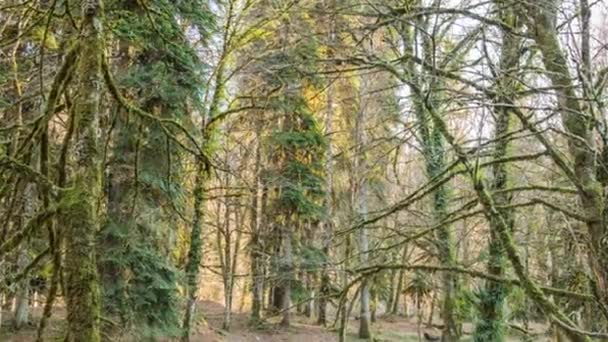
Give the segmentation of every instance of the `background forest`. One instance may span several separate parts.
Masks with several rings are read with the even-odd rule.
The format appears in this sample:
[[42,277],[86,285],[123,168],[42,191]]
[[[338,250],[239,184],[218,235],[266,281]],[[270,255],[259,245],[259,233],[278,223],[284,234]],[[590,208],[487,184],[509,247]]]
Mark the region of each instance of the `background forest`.
[[608,111],[606,107],[608,79],[608,2],[599,0],[0,0],[0,341],[338,341],[371,340],[576,341],[608,340]]

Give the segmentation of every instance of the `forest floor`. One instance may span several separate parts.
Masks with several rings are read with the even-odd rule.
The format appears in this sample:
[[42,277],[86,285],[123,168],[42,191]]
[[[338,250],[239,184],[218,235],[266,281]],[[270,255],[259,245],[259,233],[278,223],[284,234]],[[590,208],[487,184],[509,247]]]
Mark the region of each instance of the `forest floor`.
[[[248,315],[243,313],[234,313],[230,333],[221,330],[223,308],[221,304],[209,301],[199,302],[199,312],[204,312],[206,318],[204,322],[197,325],[190,341],[195,342],[333,342],[338,340],[336,332],[315,325],[313,321],[302,316],[293,315],[292,325],[289,329],[279,328],[277,323],[279,318],[269,319],[267,324],[261,329],[254,329],[248,326]],[[388,317],[380,319],[373,324],[374,340],[381,342],[411,342],[418,341],[417,330],[415,321],[397,317]],[[17,333],[11,332],[8,312],[3,312],[4,321],[0,334],[0,342],[35,342],[35,326],[28,326]],[[58,307],[46,331],[47,337],[44,341],[61,341],[61,333],[65,327],[64,317],[66,313]],[[535,335],[532,341],[548,341],[551,340],[542,333],[547,330],[545,325],[535,324],[530,328]],[[357,321],[353,319],[349,323],[347,341],[364,341],[356,337]],[[473,327],[469,324],[464,324],[465,337],[461,341],[471,341],[470,332]],[[508,341],[524,341],[521,335],[513,335],[508,337]],[[439,336],[440,332],[436,329],[426,329],[422,329],[434,336]],[[34,321],[38,320],[40,313],[39,307],[33,311]],[[120,339],[124,341],[138,341],[133,339]],[[168,342],[173,340],[163,340]]]

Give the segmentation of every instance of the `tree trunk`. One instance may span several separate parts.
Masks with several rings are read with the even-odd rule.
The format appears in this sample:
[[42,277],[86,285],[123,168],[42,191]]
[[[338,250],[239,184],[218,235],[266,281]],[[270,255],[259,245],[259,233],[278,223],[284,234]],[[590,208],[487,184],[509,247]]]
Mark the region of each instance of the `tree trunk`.
[[[231,238],[231,226],[230,222],[231,210],[231,205],[230,200],[226,200],[224,207],[224,222],[220,222],[220,217],[218,214],[218,227],[224,226],[223,232],[220,228],[217,232],[218,236],[218,253],[223,256],[221,259],[224,293],[224,308],[222,329],[229,330],[231,317],[232,291],[231,281],[233,270],[232,271]],[[227,174],[225,181],[225,186],[229,185],[229,177]],[[221,238],[223,235],[223,249]]]
[[[330,256],[331,240],[333,233],[333,205],[332,200],[333,178],[332,166],[333,152],[332,138],[334,106],[334,87],[333,82],[328,85],[326,92],[325,121],[325,128],[324,133],[327,138],[327,142],[325,154],[324,176],[325,182],[325,195],[322,203],[326,213],[326,219],[320,222],[322,234],[322,250],[325,259],[321,268],[320,281],[320,285],[318,293],[318,313],[317,324],[324,326],[327,324],[327,302],[331,290],[330,277],[328,271],[330,263]],[[327,39],[329,46],[335,45],[336,37],[335,18],[329,18],[330,26],[329,33]],[[327,0],[327,6],[331,9],[335,9],[335,0]],[[328,52],[328,58],[332,57],[331,49]]]
[[[348,318],[350,312],[347,308],[347,297],[345,300],[341,302],[340,306],[338,309],[337,313],[340,317],[339,342],[346,342],[346,332],[347,328]],[[351,255],[351,239],[348,233],[345,238],[344,257],[343,270],[342,268],[341,281],[344,289],[348,284],[348,276],[347,269],[349,268],[350,264],[349,260]]]
[[[17,286],[16,297],[16,304],[14,318],[14,329],[19,330],[29,322],[30,288],[29,283],[31,277],[25,276]],[[37,201],[37,193],[35,183],[26,183],[24,188],[22,208],[22,217],[18,221],[28,222],[35,216]],[[26,245],[19,247],[17,258],[17,266],[19,271],[23,272],[30,262],[31,262]]]
[[[500,104],[507,103],[513,91],[516,77],[514,73],[518,64],[519,56],[519,47],[521,39],[517,36],[505,31],[503,33],[499,75],[497,80],[498,88],[502,91],[500,96],[495,100],[494,110],[496,119],[494,135],[496,142],[493,157],[496,161],[507,156],[510,140],[503,138],[508,134],[511,121],[511,113],[509,107]],[[506,332],[505,301],[507,294],[507,288],[503,283],[487,281],[479,305],[480,317],[475,326],[474,339],[479,342],[486,341],[504,341]],[[490,220],[489,260],[487,266],[488,273],[500,277],[504,277],[506,258],[497,232],[499,223],[495,218]],[[508,172],[507,165],[503,163],[495,163],[492,167],[492,178],[491,189],[494,193],[495,204],[505,207],[511,203],[511,197],[506,192],[500,192],[508,187]],[[521,26],[521,21],[516,19],[512,3],[501,10],[502,20],[516,29]],[[501,214],[512,232],[514,223],[511,210],[502,209]]]
[[[417,85],[409,87],[413,95],[414,112],[419,126],[420,137],[427,175],[428,179],[434,179],[445,167],[445,153],[444,138],[439,128],[434,125],[431,116],[440,114],[436,113],[441,97],[441,86],[436,76],[420,71],[416,75],[417,69],[412,60],[403,65],[405,74],[412,76]],[[454,274],[447,271],[440,275],[442,292],[441,317],[443,321],[442,341],[455,341],[459,339],[461,327],[457,317],[457,295],[459,290],[458,277]],[[450,266],[455,265],[454,245],[450,225],[443,225],[437,229],[435,236],[435,243],[439,260],[443,265]],[[432,210],[435,223],[442,222],[447,213],[448,208],[449,192],[445,184],[436,188],[433,194]],[[414,54],[419,50],[414,47],[417,43],[414,39],[412,28],[405,26],[401,32],[404,48],[409,53]],[[435,53],[433,44],[428,36],[424,35],[421,42],[424,60],[432,66]],[[420,18],[418,26],[424,29],[430,29],[428,20]],[[421,89],[427,89],[423,93]]]
[[[603,242],[608,230],[604,214],[606,203],[603,192],[604,185],[597,177],[597,166],[594,131],[594,115],[587,110],[587,105],[579,101],[580,95],[576,93],[576,86],[572,80],[576,78],[570,75],[569,64],[560,43],[555,20],[558,8],[551,1],[543,0],[536,4],[526,4],[525,8],[520,13],[520,17],[527,18],[527,25],[541,53],[547,77],[550,79],[555,91],[563,125],[567,133],[569,151],[573,162],[572,168],[557,156],[552,155],[557,165],[564,170],[570,181],[577,187],[585,216],[588,218],[588,262],[592,271],[593,278],[598,294],[598,298],[604,305],[608,305],[608,249]],[[586,61],[582,72],[587,73],[588,66]],[[584,8],[585,13],[589,12],[589,8]],[[588,22],[588,15],[583,20]],[[589,50],[582,53],[588,54]]]
[[254,169],[255,187],[252,196],[252,200],[250,212],[251,222],[250,222],[252,234],[251,233],[250,247],[252,286],[252,299],[251,320],[253,324],[258,324],[262,318],[261,314],[263,306],[264,287],[263,282],[263,247],[261,244],[261,231],[264,212],[260,207],[260,189],[262,193],[261,206],[265,206],[265,202],[267,199],[266,190],[262,187],[261,180],[261,144],[260,139],[261,123],[258,119],[255,124],[255,156]]
[[[18,284],[18,288],[16,294],[16,302],[14,318],[14,326],[15,330],[19,330],[28,323],[29,319],[29,278],[24,276],[24,279]],[[17,265],[19,270],[23,270],[29,263],[29,258],[27,254],[26,247],[22,246],[18,252],[18,256]]]
[[[367,167],[363,147],[367,141],[365,128],[366,116],[366,105],[362,98],[368,90],[368,79],[362,78],[359,100],[359,108],[355,124],[355,143],[357,147],[354,163],[353,162],[356,178],[355,200],[357,219],[362,223],[367,218],[368,210],[367,203],[368,199],[367,178]],[[364,279],[361,285],[360,298],[360,316],[358,337],[365,339],[371,339],[370,295],[370,285],[368,279]],[[369,237],[365,226],[358,228],[359,238],[360,265],[365,266],[369,263]]]
[[[0,289],[0,333],[3,333],[2,328],[3,317],[2,312],[3,314],[5,296],[4,291],[3,289]],[[4,262],[0,260],[0,265],[4,264],[2,263]]]
[[394,301],[396,297],[395,293],[396,291],[396,283],[398,280],[398,274],[399,276],[398,270],[390,270],[389,277],[389,294],[386,303],[386,313],[388,314],[392,312],[393,304]]
[[[403,287],[405,280],[405,269],[403,268],[399,270],[396,290],[395,297],[393,301],[393,305],[391,310],[391,314],[396,315],[398,314],[399,303],[403,291]],[[408,253],[408,249],[407,245],[403,246],[401,261],[404,263],[406,262]],[[404,299],[404,305],[407,305],[405,297]],[[407,310],[405,310],[405,314],[407,317]]]
[[308,295],[308,299],[306,303],[305,304],[304,313],[305,317],[310,318],[312,318],[314,310],[315,305],[315,292],[314,279],[313,275],[309,272],[307,272],[306,275],[306,288]]
[[282,327],[290,327],[291,287],[291,286],[294,269],[293,265],[292,246],[292,231],[291,227],[284,226],[282,227],[283,233],[283,257],[281,271],[283,280],[282,285],[282,319],[280,323]]
[[98,201],[102,193],[101,174],[101,147],[98,140],[100,100],[102,40],[101,35],[102,9],[100,0],[82,1],[82,21],[80,27],[80,39],[81,49],[76,68],[76,90],[79,95],[75,97],[74,109],[76,141],[74,148],[75,161],[73,165],[73,175],[69,185],[70,191],[64,194],[63,201],[69,203],[69,208],[63,212],[66,232],[65,248],[66,301],[67,313],[67,342],[100,342],[100,296],[95,253],[95,238],[99,228]]
[[377,291],[373,289],[370,292],[371,299],[370,312],[370,317],[371,323],[375,323],[377,318],[376,316],[377,314],[378,298]]
[[192,223],[190,238],[190,245],[188,253],[187,262],[185,268],[187,292],[186,297],[187,302],[182,326],[183,332],[181,342],[188,342],[190,339],[190,332],[197,299],[198,284],[200,271],[199,266],[202,259],[202,234],[204,193],[204,186],[206,175],[205,166],[202,160],[198,160],[197,171],[195,182],[194,195],[194,217]]

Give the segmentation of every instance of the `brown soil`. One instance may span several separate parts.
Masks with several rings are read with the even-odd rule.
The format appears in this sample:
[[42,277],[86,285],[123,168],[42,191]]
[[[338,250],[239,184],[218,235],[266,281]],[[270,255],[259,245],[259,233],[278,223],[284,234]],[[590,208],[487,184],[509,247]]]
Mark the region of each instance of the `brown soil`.
[[[292,321],[292,327],[286,329],[278,327],[278,318],[269,318],[263,328],[253,328],[248,325],[248,315],[244,313],[233,313],[231,328],[229,332],[221,330],[224,307],[218,303],[210,301],[203,301],[198,304],[197,311],[205,315],[197,318],[197,324],[190,341],[197,342],[333,342],[338,340],[336,332],[315,325],[313,321],[303,317],[294,315]],[[417,326],[415,322],[406,320],[401,317],[390,317],[378,320],[373,326],[376,341],[398,342],[418,341],[417,334]],[[5,321],[0,332],[0,342],[33,342],[35,338],[35,326],[26,327],[17,333],[11,332],[10,323],[6,319],[11,316],[6,311],[3,315]],[[64,325],[65,312],[61,308],[57,308],[46,332],[46,341],[60,341]],[[347,341],[361,341],[356,336],[357,321],[353,319],[349,325]],[[547,328],[542,325],[534,325],[532,331],[541,334]],[[438,337],[439,331],[434,329],[422,330]],[[40,308],[34,310],[34,318],[37,322],[40,315]],[[467,334],[473,327],[469,324],[465,324],[464,329]],[[522,337],[512,336],[509,341],[520,341]],[[549,340],[539,335],[533,340],[538,341]],[[471,338],[465,337],[462,341],[469,341]]]

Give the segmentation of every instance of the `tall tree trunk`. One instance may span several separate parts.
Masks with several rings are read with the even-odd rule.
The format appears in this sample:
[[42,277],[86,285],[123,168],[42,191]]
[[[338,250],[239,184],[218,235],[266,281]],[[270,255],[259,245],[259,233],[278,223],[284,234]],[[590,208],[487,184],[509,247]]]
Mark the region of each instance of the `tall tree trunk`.
[[[199,267],[203,255],[202,246],[204,198],[205,194],[204,187],[207,180],[209,169],[205,156],[200,155],[196,157],[197,167],[193,194],[194,200],[194,214],[190,237],[190,243],[187,260],[185,268],[186,282],[186,309],[184,315],[182,326],[182,342],[188,342],[190,338],[190,332],[196,305],[200,270]],[[216,117],[225,95],[225,63],[227,52],[226,39],[224,37],[221,55],[216,70],[214,81],[215,87],[208,111],[204,116],[201,125],[201,132],[205,141],[209,141],[215,130],[215,124],[208,124],[208,120]],[[230,2],[229,10],[226,23],[224,28],[224,32],[229,32],[232,15],[232,2]]]
[[305,317],[312,318],[314,310],[315,305],[315,288],[314,284],[315,278],[312,272],[306,272],[305,277],[306,290],[308,294],[308,299],[305,304],[304,313]]
[[74,104],[75,131],[77,139],[74,148],[75,159],[69,192],[64,195],[63,201],[70,204],[68,209],[64,211],[65,233],[65,261],[67,318],[68,324],[66,341],[71,342],[100,342],[100,296],[95,253],[95,238],[99,227],[98,202],[102,193],[101,174],[101,148],[98,137],[100,112],[102,40],[101,36],[102,14],[101,0],[82,1],[82,19],[79,32],[81,49],[76,68],[76,89],[78,95]]
[[[268,197],[266,188],[262,186],[261,190],[262,192],[259,207],[256,199],[256,204],[255,209],[259,218],[256,219],[256,230],[254,235],[252,235],[251,249],[252,257],[252,288],[253,292],[252,305],[252,316],[251,316],[253,323],[262,319],[261,313],[264,308],[264,295],[267,282],[265,280],[265,264],[263,258],[263,247],[261,244],[261,229],[263,229],[265,220],[265,209],[267,206]],[[260,180],[258,178],[258,185],[261,186]]]
[[[18,286],[16,293],[16,303],[14,317],[14,326],[15,330],[19,330],[28,323],[29,317],[29,278],[25,276]],[[22,246],[18,251],[17,262],[17,266],[19,270],[23,270],[27,266],[29,262],[29,258],[27,254],[26,246]]]
[[[224,223],[221,222],[221,216],[218,215],[218,227],[224,227],[224,229],[218,228],[217,232],[218,240],[218,254],[221,256],[220,259],[222,271],[224,294],[224,313],[222,327],[225,330],[229,330],[231,317],[232,287],[231,286],[232,269],[231,240],[231,225],[230,221],[232,205],[229,199],[226,199],[224,206]],[[225,186],[228,186],[229,182],[229,177],[227,174],[225,181]],[[223,235],[223,244],[221,239]]]
[[[594,116],[588,105],[579,101],[580,96],[576,92],[576,86],[570,73],[568,61],[561,46],[555,20],[558,9],[552,1],[543,0],[536,3],[525,4],[525,8],[519,13],[520,17],[528,19],[526,23],[541,53],[547,77],[550,79],[555,91],[563,125],[567,133],[569,152],[573,162],[571,166],[558,156],[552,155],[555,162],[566,174],[570,180],[577,188],[584,213],[587,218],[588,238],[588,260],[592,273],[592,278],[599,302],[608,305],[608,249],[604,243],[605,237],[608,230],[605,217],[607,203],[602,190],[606,184],[597,178],[597,166],[594,131]],[[583,47],[588,49],[588,31],[583,30]],[[588,16],[589,8],[583,8],[583,23],[589,20]],[[583,67],[585,75],[589,72],[588,62],[585,60]],[[590,51],[584,51],[586,60]],[[586,1],[581,4],[586,6]]]
[[[224,240],[223,251],[224,255],[222,265],[223,263],[224,297],[225,304],[224,311],[224,316],[222,326],[224,330],[229,331],[231,323],[234,294],[235,275],[238,267],[238,260],[242,231],[240,228],[242,225],[240,212],[240,208],[230,201],[226,203]],[[232,213],[234,217],[234,230],[231,230],[230,217]],[[236,230],[236,235],[233,244],[231,235]],[[226,185],[230,184],[227,181]]]
[[[346,337],[347,325],[350,311],[347,307],[347,303],[348,301],[346,297],[341,303],[338,309],[337,313],[340,317],[339,342],[346,342]],[[344,260],[342,272],[341,277],[341,282],[344,289],[348,284],[348,275],[347,271],[350,265],[349,261],[351,256],[351,239],[350,234],[345,235],[344,252]]]
[[371,323],[375,323],[377,318],[378,297],[378,294],[376,289],[372,287],[370,291],[371,300],[370,311],[370,317]]
[[235,216],[235,227],[236,233],[233,251],[232,262],[232,267],[231,265],[232,272],[230,275],[230,301],[229,305],[231,311],[232,310],[234,298],[234,290],[239,259],[241,246],[242,236],[242,232],[243,232],[241,228],[243,224],[242,219],[243,216],[241,212],[241,207],[239,203],[239,207],[235,208],[234,214]]
[[[521,38],[506,31],[503,33],[499,75],[496,81],[500,94],[494,101],[494,110],[496,119],[494,137],[496,144],[493,157],[496,161],[508,155],[509,141],[506,137],[511,123],[511,111],[505,104],[513,95],[516,77],[515,73],[519,58],[519,47]],[[495,341],[500,342],[505,340],[506,324],[504,308],[507,294],[507,288],[503,283],[487,281],[479,304],[480,318],[476,323],[474,337],[475,341]],[[489,258],[487,266],[488,273],[500,277],[504,277],[506,260],[503,247],[498,236],[497,218],[491,218],[489,223],[490,227]],[[507,163],[495,163],[492,167],[492,177],[491,190],[496,204],[503,207],[508,207],[511,202],[511,196],[503,191],[508,187],[508,174]],[[508,23],[511,28],[519,28],[522,22],[515,17],[514,4],[507,1],[500,10],[503,22]],[[502,208],[501,214],[512,232],[514,222],[511,210]]]
[[203,221],[204,187],[206,176],[206,171],[204,161],[200,159],[198,161],[194,192],[194,218],[193,216],[190,238],[190,245],[188,253],[187,262],[185,267],[186,281],[186,298],[187,302],[182,327],[183,331],[181,341],[186,342],[190,341],[190,332],[196,304],[197,298],[199,275],[200,271],[199,266],[202,259],[202,227]]
[[[391,314],[396,315],[398,314],[399,303],[403,291],[403,287],[405,280],[405,269],[403,268],[399,270],[399,272],[395,296],[391,310]],[[408,246],[404,245],[402,249],[401,262],[405,264],[408,254]],[[405,297],[404,299],[404,305],[407,305]],[[407,316],[407,310],[404,310],[405,315]]]
[[[256,120],[255,124],[255,137],[254,135],[255,147],[254,175],[255,183],[254,190],[252,195],[251,214],[250,213],[251,220],[250,224],[251,228],[250,251],[252,283],[252,299],[251,320],[253,324],[258,324],[262,319],[261,314],[263,303],[264,292],[263,277],[263,247],[261,244],[261,230],[264,211],[260,210],[260,200],[263,207],[266,198],[266,190],[262,188],[261,179],[261,138],[260,134],[261,130],[261,124],[260,120]],[[260,191],[261,193],[262,198],[260,199]]]
[[[29,282],[30,278],[27,276],[17,285],[16,298],[16,304],[14,318],[14,329],[19,330],[29,322],[30,289]],[[29,222],[35,215],[37,203],[37,193],[35,183],[26,183],[24,187],[22,199],[22,217],[18,220],[21,222]],[[20,271],[22,271],[27,267],[31,260],[28,254],[27,245],[24,245],[19,248],[17,258],[17,266]]]
[[291,285],[294,271],[292,249],[292,227],[288,226],[291,220],[286,220],[285,226],[281,227],[283,237],[282,242],[283,248],[282,252],[283,258],[281,262],[282,286],[281,284],[282,292],[282,318],[280,325],[284,327],[290,327],[291,287]]
[[[408,61],[403,66],[404,71],[414,84],[409,88],[413,95],[414,109],[419,128],[420,137],[427,175],[429,179],[435,178],[445,167],[445,152],[444,139],[440,130],[431,119],[431,113],[436,114],[441,96],[440,85],[436,75],[426,73],[423,69],[419,71],[413,61]],[[441,340],[446,342],[457,341],[461,333],[461,324],[458,320],[457,313],[457,297],[459,289],[458,278],[454,273],[444,272],[441,276],[442,299],[441,310],[441,317],[443,321],[443,327]],[[439,260],[445,266],[455,266],[454,244],[451,230],[449,225],[443,225],[437,229],[435,236],[435,243]],[[432,200],[432,211],[435,222],[441,222],[447,216],[449,191],[445,183],[434,190]],[[401,34],[405,52],[414,55],[417,51],[412,27],[404,25]],[[430,65],[434,65],[435,46],[428,36],[423,34],[422,42],[423,60]],[[428,19],[419,18],[417,26],[430,31]]]
[[[328,272],[330,257],[331,240],[333,232],[333,210],[332,195],[333,181],[332,170],[333,148],[331,133],[333,129],[334,97],[334,87],[332,80],[327,88],[326,93],[325,122],[325,134],[327,141],[325,156],[324,174],[325,184],[325,195],[323,200],[323,204],[327,218],[320,222],[322,235],[322,250],[325,259],[321,269],[320,280],[320,287],[318,293],[318,314],[317,323],[323,326],[327,325],[327,302],[331,290],[330,277]],[[330,27],[327,39],[328,45],[334,46],[336,39],[335,17],[331,16],[328,20]],[[336,5],[335,0],[326,1],[329,11],[335,10]],[[330,49],[328,53],[328,58],[332,58],[333,54]]]
[[[0,289],[0,333],[3,333],[2,329],[3,315],[2,315],[4,307],[5,294],[3,289]],[[4,266],[3,265],[3,260],[0,260],[0,265]],[[0,275],[0,276],[4,276],[3,271]]]
[[[364,78],[361,83],[359,109],[355,124],[355,143],[357,147],[355,151],[354,163],[355,174],[357,178],[356,182],[355,201],[358,222],[363,222],[367,218],[368,210],[367,202],[368,198],[367,165],[365,157],[364,147],[367,141],[365,129],[366,115],[366,105],[363,96],[367,96],[368,86],[369,80]],[[360,298],[360,311],[359,330],[358,334],[359,338],[371,339],[370,295],[370,283],[368,279],[364,279],[361,285]],[[359,242],[360,264],[365,267],[369,261],[369,239],[366,227],[359,227]]]
[[386,301],[386,312],[387,314],[391,313],[393,307],[393,303],[395,299],[396,285],[396,283],[398,279],[398,270],[390,270],[389,275],[389,289],[388,297]]

